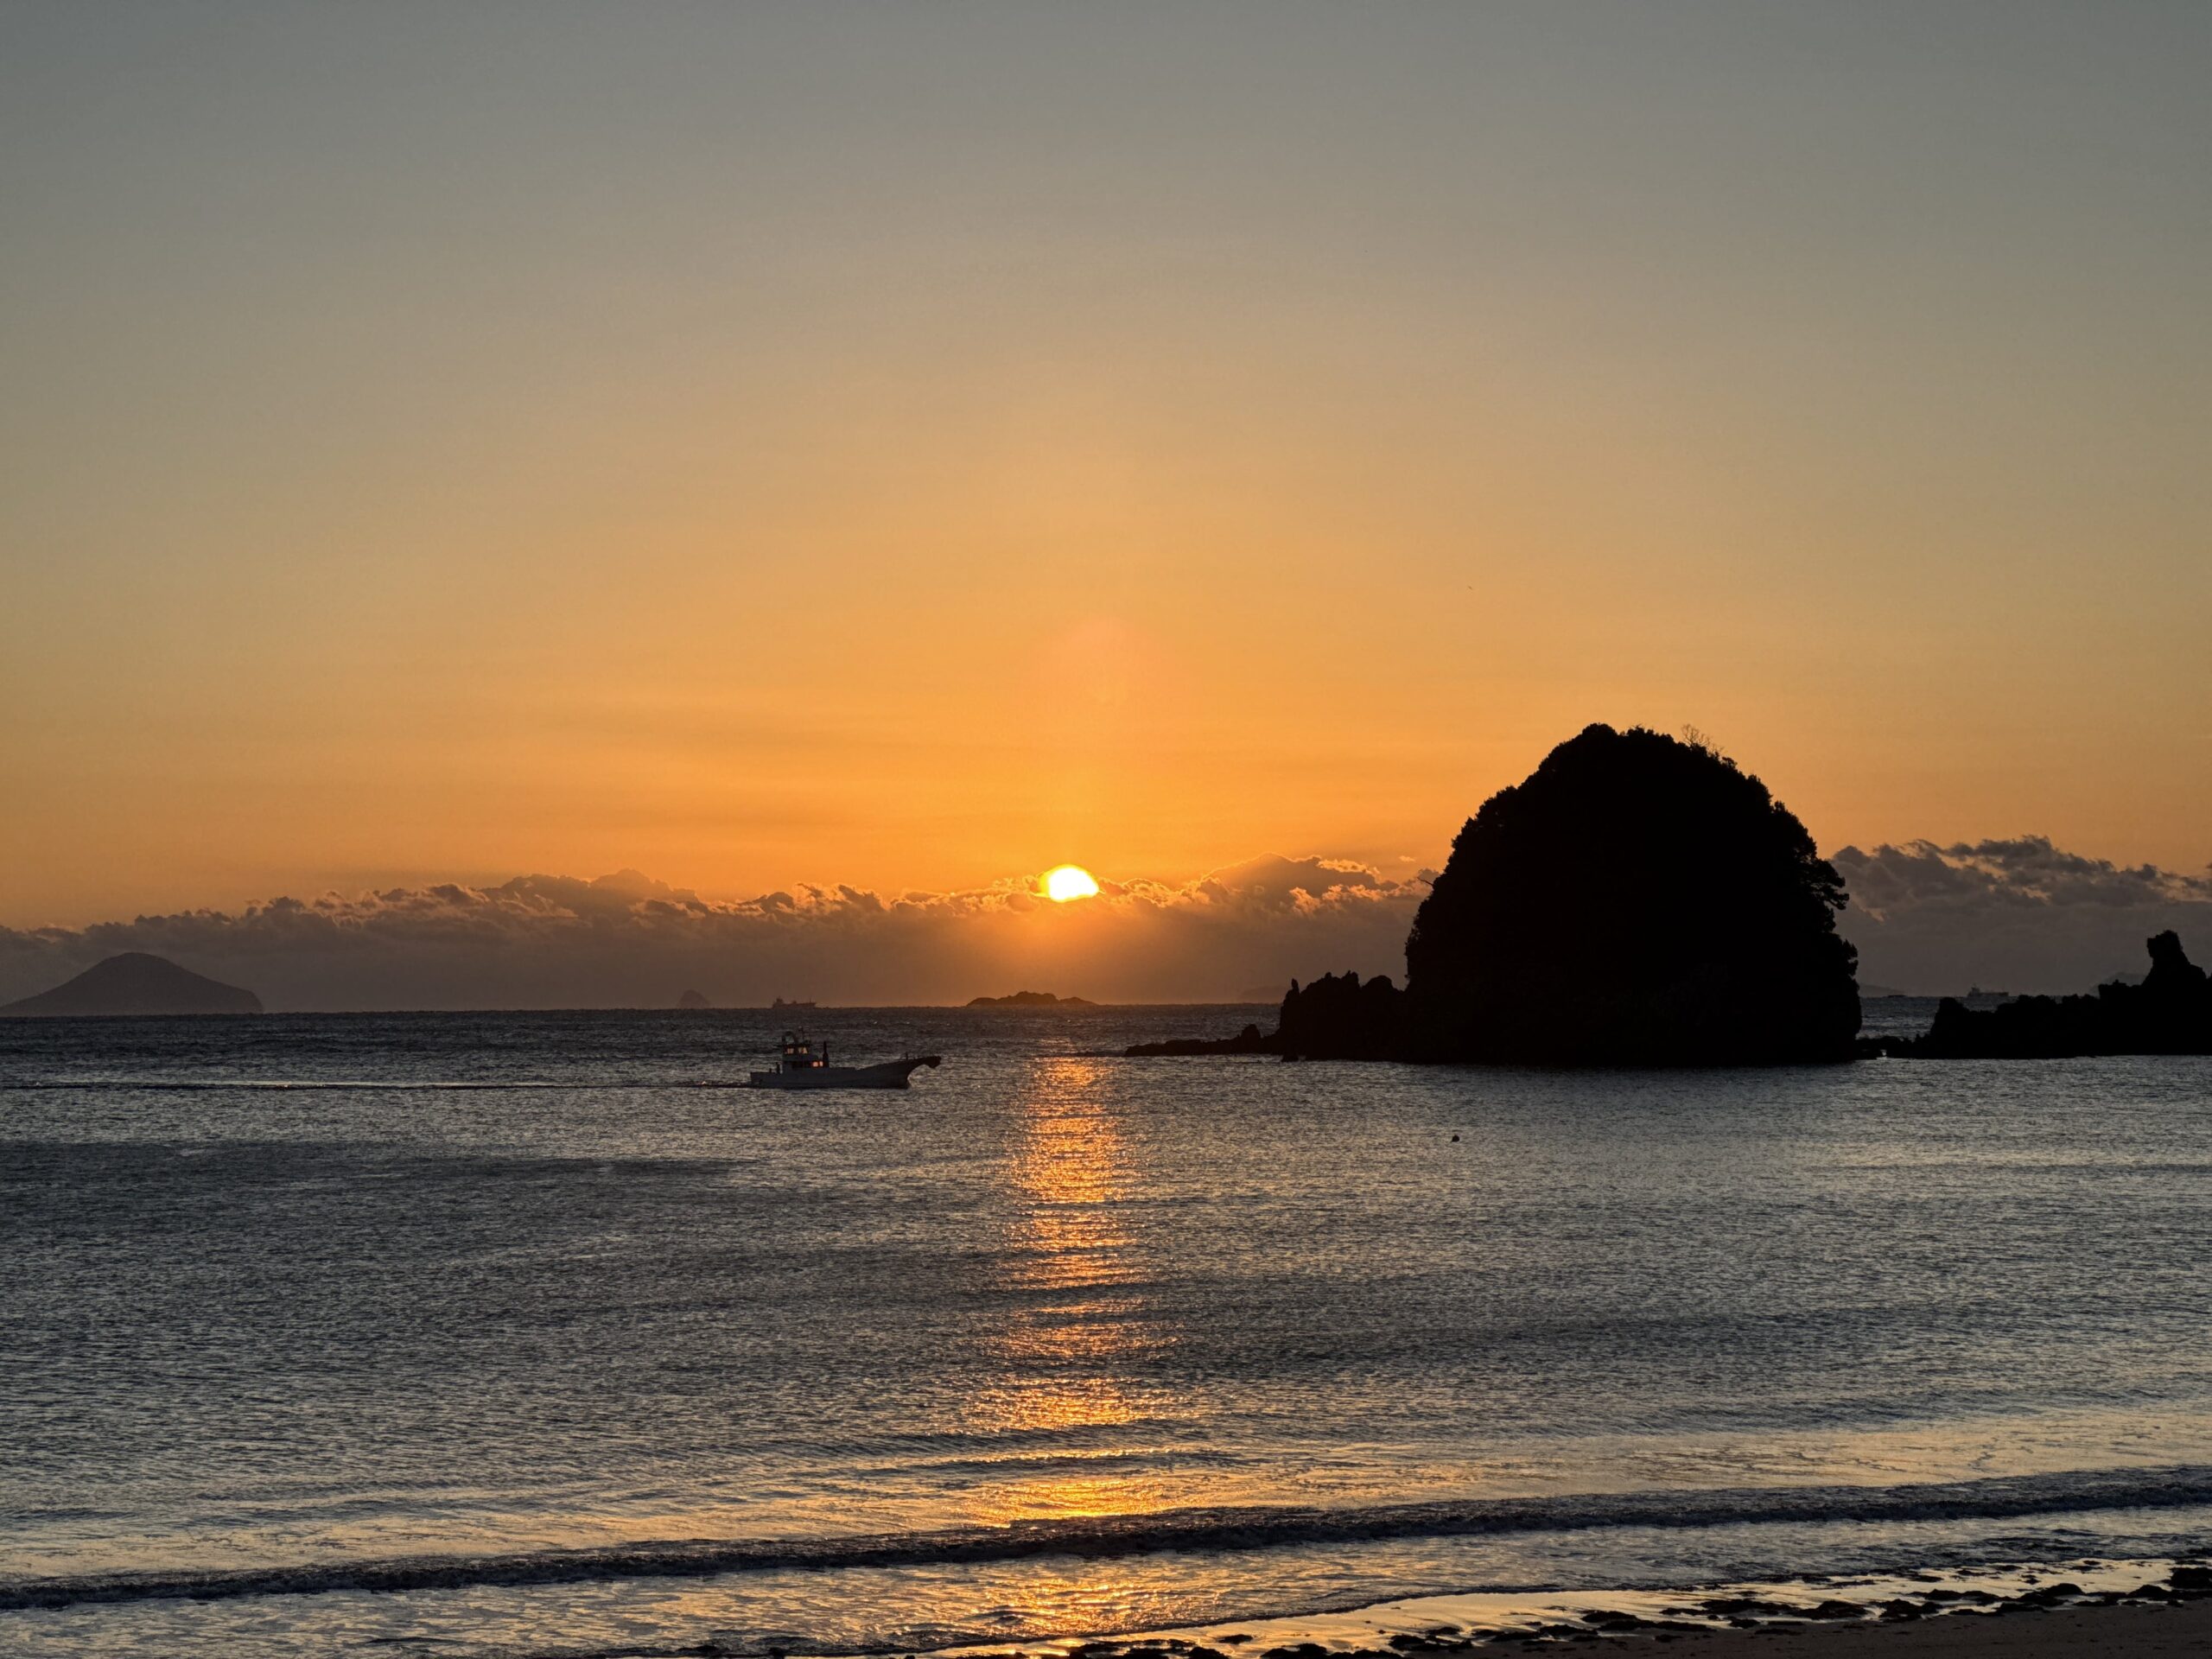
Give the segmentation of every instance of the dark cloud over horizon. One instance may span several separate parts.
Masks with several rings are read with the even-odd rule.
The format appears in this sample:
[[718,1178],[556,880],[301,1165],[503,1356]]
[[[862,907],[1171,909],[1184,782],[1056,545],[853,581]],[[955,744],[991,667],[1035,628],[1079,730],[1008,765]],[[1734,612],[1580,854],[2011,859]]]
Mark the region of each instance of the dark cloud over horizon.
[[[272,1009],[668,1005],[689,988],[722,1005],[759,1006],[779,995],[852,1004],[950,1002],[1025,988],[1119,1001],[1214,1001],[1344,968],[1402,975],[1402,941],[1431,873],[1395,877],[1348,861],[1266,855],[1186,883],[1107,882],[1099,898],[1058,906],[1012,881],[965,892],[882,893],[847,885],[802,886],[741,901],[709,899],[629,870],[594,880],[530,874],[488,888],[453,884],[265,901],[233,912],[199,910],[69,929],[0,930],[0,1002],[48,988],[109,954],[144,950],[258,992]],[[2212,959],[2212,878],[2086,858],[2029,836],[1945,846],[1919,841],[1834,854],[1853,899],[1840,924],[1861,950],[1861,982],[1932,993],[1980,985],[2018,990],[2077,990],[2144,965],[2143,938],[2164,927],[2177,927],[2201,960]]]
[[1924,841],[1842,849],[1831,859],[1848,883],[1853,902],[1841,925],[1861,949],[1860,982],[1922,992],[1956,991],[1974,986],[2024,992],[2083,991],[2120,973],[2141,974],[2148,965],[2143,941],[2159,930],[2176,928],[2199,963],[2212,961],[2212,873],[2185,874],[2148,865],[2127,867],[2068,852],[2042,836],[1941,845]]
[[1402,942],[1427,884],[1424,874],[1397,880],[1345,861],[1264,855],[1182,884],[1105,882],[1099,898],[1056,906],[1014,881],[965,892],[885,894],[847,885],[804,886],[741,901],[708,899],[629,869],[595,880],[531,874],[488,888],[453,884],[257,903],[235,912],[200,910],[72,929],[0,930],[0,1001],[39,990],[118,950],[146,950],[257,991],[270,1008],[664,1006],[691,988],[721,1005],[760,1006],[779,995],[851,1004],[957,1002],[974,995],[1032,988],[1108,1001],[1214,1001],[1328,969],[1402,973]]

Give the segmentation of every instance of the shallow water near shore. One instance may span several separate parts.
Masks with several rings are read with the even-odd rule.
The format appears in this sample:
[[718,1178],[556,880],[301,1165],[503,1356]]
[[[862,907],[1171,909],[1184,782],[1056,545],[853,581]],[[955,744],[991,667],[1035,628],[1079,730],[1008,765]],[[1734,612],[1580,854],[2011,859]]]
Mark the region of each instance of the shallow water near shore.
[[766,1014],[365,1016],[0,1023],[0,1652],[262,1656],[354,1645],[467,1656],[678,1649],[875,1651],[1198,1625],[1425,1595],[1702,1585],[1825,1573],[2198,1554],[2212,1537],[2212,1060],[1886,1063],[1784,1071],[1588,1074],[1110,1058],[1131,1040],[1233,1032],[1258,1010],[821,1010],[811,1027],[855,1062],[927,1050],[947,1060],[905,1094],[757,1095],[730,1088],[777,1035]]

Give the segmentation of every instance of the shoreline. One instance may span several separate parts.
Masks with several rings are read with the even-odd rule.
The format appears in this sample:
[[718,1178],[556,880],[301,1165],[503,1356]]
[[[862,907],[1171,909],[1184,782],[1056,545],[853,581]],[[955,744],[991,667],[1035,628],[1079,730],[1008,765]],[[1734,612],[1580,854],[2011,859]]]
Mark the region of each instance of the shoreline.
[[1670,1653],[1726,1659],[1777,1650],[1819,1659],[1873,1651],[1918,1654],[2102,1655],[2158,1656],[2212,1653],[2212,1565],[2199,1558],[2103,1560],[1722,1584],[1689,1589],[1459,1593],[1391,1600],[1338,1612],[1241,1620],[1103,1637],[964,1646],[944,1650],[933,1659],[1436,1659],[1441,1656],[1576,1646],[1665,1645]]

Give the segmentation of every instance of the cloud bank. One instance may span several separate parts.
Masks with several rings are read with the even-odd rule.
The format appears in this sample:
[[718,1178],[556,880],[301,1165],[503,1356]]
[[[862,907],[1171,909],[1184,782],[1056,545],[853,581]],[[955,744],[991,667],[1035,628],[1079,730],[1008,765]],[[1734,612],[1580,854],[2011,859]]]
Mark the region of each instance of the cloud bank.
[[1104,882],[1099,898],[1055,906],[1014,880],[974,891],[886,894],[848,886],[803,887],[741,901],[710,900],[628,870],[593,880],[533,874],[486,889],[450,884],[345,896],[271,899],[232,913],[208,909],[71,929],[0,930],[0,1001],[41,989],[118,950],[147,950],[257,992],[271,1010],[666,1006],[691,988],[721,1006],[761,1006],[778,995],[846,1004],[933,1004],[1031,988],[1112,1001],[1222,1001],[1329,969],[1402,974],[1402,944],[1427,874],[1400,880],[1345,861],[1263,855],[1185,884]]
[[2063,851],[2042,836],[1940,846],[1928,842],[1842,849],[1831,859],[1847,882],[1853,902],[1840,925],[1861,949],[1860,982],[1928,993],[1954,992],[1973,986],[2022,992],[2083,991],[2120,973],[2141,974],[2147,963],[2143,941],[2161,929],[2176,928],[2199,963],[2212,961],[2212,874],[2182,874],[2147,865],[2129,868]]
[[[1432,872],[1398,879],[1348,861],[1265,855],[1183,884],[1107,881],[1099,898],[1054,906],[1015,880],[972,891],[887,894],[848,886],[803,887],[741,901],[710,900],[628,870],[593,880],[531,874],[490,888],[454,885],[265,901],[235,912],[200,910],[72,929],[0,930],[0,1001],[43,989],[116,951],[147,950],[258,993],[272,1010],[665,1006],[692,988],[721,1006],[762,1006],[778,995],[849,1004],[944,1003],[1027,988],[1127,1002],[1217,1001],[1343,969],[1403,975],[1402,942]],[[2084,858],[2031,836],[1946,846],[1921,841],[1834,854],[1853,896],[1840,926],[1861,950],[1861,983],[1932,993],[1965,988],[2074,991],[2144,966],[2143,939],[2173,926],[2202,961],[2212,961],[2212,878]]]

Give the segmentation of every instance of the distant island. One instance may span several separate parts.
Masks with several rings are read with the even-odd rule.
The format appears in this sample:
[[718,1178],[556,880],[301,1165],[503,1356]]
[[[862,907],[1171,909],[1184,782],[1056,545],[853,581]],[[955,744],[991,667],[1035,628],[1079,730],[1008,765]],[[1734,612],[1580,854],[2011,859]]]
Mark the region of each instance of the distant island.
[[969,1007],[1095,1007],[1096,1003],[1079,997],[1061,997],[1049,993],[1025,990],[998,997],[981,996],[971,999],[965,1006]]
[[815,1001],[789,1001],[778,997],[771,1004],[770,1012],[793,1012],[814,1010],[817,1007]]
[[1290,986],[1274,1033],[1136,1046],[1129,1053],[1262,1052],[1289,1058],[1566,1065],[1743,1065],[1840,1062],[1854,1057],[1860,1016],[1854,948],[1835,931],[1845,886],[1798,819],[1755,777],[1702,741],[1595,723],[1555,747],[1525,781],[1497,792],[1464,825],[1406,940],[1407,985],[1350,972]]
[[1979,1011],[1952,997],[1941,1001],[1929,1032],[1916,1039],[1869,1039],[1860,1046],[1866,1053],[1911,1058],[2050,1058],[2118,1054],[2212,1054],[2212,980],[2188,958],[2177,933],[2167,930],[2146,940],[2152,968],[2139,981],[2125,976],[2101,985],[2094,995],[2018,997]]
[[207,978],[165,958],[140,951],[109,957],[61,985],[0,1007],[0,1017],[44,1017],[149,1015],[253,1014],[264,1012],[262,1001],[252,991]]
[[679,1009],[697,1010],[711,1008],[712,1005],[704,994],[695,988],[687,988],[679,996],[677,1006]]

